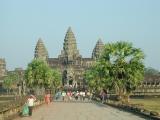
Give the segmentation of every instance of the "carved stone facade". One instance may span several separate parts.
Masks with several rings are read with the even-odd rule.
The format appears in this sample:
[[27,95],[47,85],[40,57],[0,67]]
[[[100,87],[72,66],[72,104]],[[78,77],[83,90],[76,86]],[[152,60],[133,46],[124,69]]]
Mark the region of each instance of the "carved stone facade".
[[[101,40],[98,40],[98,41],[93,51],[92,56],[91,58],[83,58],[81,54],[80,56],[79,50],[77,49],[77,45],[75,36],[70,26],[67,31],[64,39],[63,48],[60,55],[56,58],[48,58],[47,61],[49,65],[51,68],[55,68],[60,70],[62,74],[62,82],[64,86],[69,87],[73,87],[75,88],[80,87],[80,88],[84,87],[85,83],[83,77],[84,72],[95,63],[95,61],[98,57],[104,46]],[[37,55],[38,53],[41,54],[41,51],[42,51],[45,53],[47,53],[43,51],[46,51],[45,47],[42,47],[40,48],[44,50],[39,50],[37,48],[39,41],[38,42],[35,51],[35,58],[43,58],[41,59],[48,57],[48,54],[38,55]],[[42,44],[42,41],[41,42]],[[41,57],[42,56],[44,57]]]
[[5,59],[0,58],[0,86],[1,88],[3,83],[4,77],[5,77],[7,73],[6,68],[6,64]]
[[138,86],[138,87],[134,92],[134,94],[141,95],[160,95],[160,75],[152,75],[148,76],[146,75],[143,82],[142,82],[140,86]]
[[0,58],[0,77],[2,77],[6,75],[6,64],[5,59]]

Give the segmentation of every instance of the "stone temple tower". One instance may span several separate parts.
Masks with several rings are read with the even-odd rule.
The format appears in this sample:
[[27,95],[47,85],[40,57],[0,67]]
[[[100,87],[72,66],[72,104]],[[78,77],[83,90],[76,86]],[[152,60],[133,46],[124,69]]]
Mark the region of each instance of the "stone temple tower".
[[0,59],[0,77],[2,77],[6,75],[6,64],[5,59],[1,58]]
[[92,55],[93,60],[94,59],[98,59],[99,58],[101,53],[102,53],[104,46],[104,45],[101,39],[99,39],[96,44],[93,50]]
[[76,59],[81,58],[81,54],[80,56],[79,51],[77,48],[76,39],[73,32],[72,33],[71,27],[69,27],[66,33],[64,40],[63,46],[63,50],[61,51],[61,55],[59,55],[59,58],[63,59],[65,63],[73,63]]
[[4,78],[7,74],[6,65],[5,59],[4,58],[0,58],[0,88],[1,88],[3,84]]
[[40,59],[46,61],[48,58],[48,53],[46,48],[41,38],[40,37],[36,45],[35,50],[34,58],[36,59]]
[[64,84],[76,86],[77,84],[76,78],[76,74],[77,72],[75,70],[78,63],[81,63],[81,58],[82,58],[80,54],[79,55],[79,50],[77,49],[77,45],[75,36],[73,32],[72,31],[71,27],[69,27],[66,33],[64,40],[63,46],[63,50],[62,50],[60,55],[59,56],[59,61],[60,59],[62,66],[63,64],[63,71],[62,69],[63,74],[63,78]]

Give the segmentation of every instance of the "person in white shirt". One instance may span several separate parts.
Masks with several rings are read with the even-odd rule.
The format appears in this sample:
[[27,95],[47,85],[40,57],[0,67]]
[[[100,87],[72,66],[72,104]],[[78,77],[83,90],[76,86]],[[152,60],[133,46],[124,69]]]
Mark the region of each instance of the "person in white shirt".
[[82,102],[83,98],[83,91],[80,91],[80,99]]
[[35,99],[36,100],[35,96],[32,95],[31,94],[27,100],[29,111],[29,116],[32,116],[32,111],[34,104]]
[[84,91],[82,93],[83,102],[85,99],[85,95],[86,95]]

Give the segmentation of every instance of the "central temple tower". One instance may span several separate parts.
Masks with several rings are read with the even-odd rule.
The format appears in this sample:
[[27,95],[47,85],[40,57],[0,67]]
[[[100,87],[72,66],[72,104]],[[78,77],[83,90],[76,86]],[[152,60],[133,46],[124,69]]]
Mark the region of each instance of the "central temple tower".
[[73,64],[75,61],[76,60],[82,57],[81,56],[79,53],[79,50],[77,48],[76,39],[73,32],[72,33],[71,27],[69,27],[65,36],[64,42],[63,45],[63,50],[61,51],[61,55],[59,55],[59,57],[62,61],[63,59],[64,64]]
[[63,46],[63,50],[62,50],[60,55],[59,56],[59,60],[61,61],[61,65],[63,65],[63,72],[62,70],[63,76],[63,84],[67,86],[76,87],[77,87],[77,77],[76,77],[77,75],[76,68],[78,65],[81,66],[82,57],[79,53],[79,50],[77,48],[76,39],[74,33],[72,31],[71,27],[69,27],[66,33],[64,40]]

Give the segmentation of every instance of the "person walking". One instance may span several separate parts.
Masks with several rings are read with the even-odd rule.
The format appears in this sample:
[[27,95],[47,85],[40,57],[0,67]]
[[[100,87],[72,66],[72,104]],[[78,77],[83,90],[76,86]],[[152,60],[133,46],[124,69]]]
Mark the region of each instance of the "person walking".
[[67,92],[68,99],[69,103],[72,99],[72,92],[70,91]]
[[105,103],[106,102],[107,92],[105,89],[103,89],[102,94],[102,103]]
[[64,102],[65,100],[66,92],[64,90],[62,93],[62,98]]
[[80,91],[80,99],[82,102],[83,98],[83,91]]
[[89,91],[87,91],[87,97],[89,102],[91,99],[90,95],[91,97],[91,95]]
[[45,95],[45,101],[47,105],[50,103],[50,94],[49,93]]
[[82,100],[85,101],[86,94],[85,91],[82,91]]
[[77,101],[79,96],[79,92],[78,90],[75,94],[75,100]]
[[29,116],[32,116],[32,112],[34,104],[35,100],[36,102],[36,97],[34,95],[30,95],[27,100],[27,102],[29,110]]

